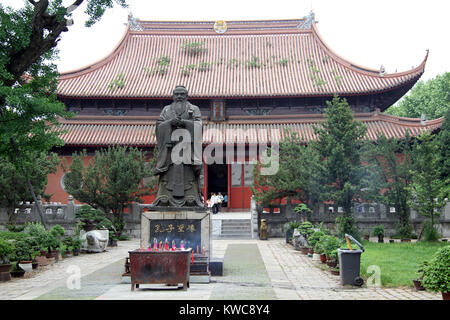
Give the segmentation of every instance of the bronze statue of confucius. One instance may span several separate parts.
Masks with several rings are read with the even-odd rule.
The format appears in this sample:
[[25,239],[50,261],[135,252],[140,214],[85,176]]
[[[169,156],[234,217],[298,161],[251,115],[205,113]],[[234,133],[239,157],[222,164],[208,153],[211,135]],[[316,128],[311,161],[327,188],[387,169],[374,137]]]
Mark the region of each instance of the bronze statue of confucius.
[[201,196],[200,181],[200,177],[202,170],[202,124],[201,113],[198,107],[187,102],[188,92],[184,86],[176,86],[173,92],[173,103],[164,107],[156,124],[156,135],[158,152],[157,157],[157,164],[153,174],[159,176],[157,193],[155,201],[152,204],[153,207],[205,207]]

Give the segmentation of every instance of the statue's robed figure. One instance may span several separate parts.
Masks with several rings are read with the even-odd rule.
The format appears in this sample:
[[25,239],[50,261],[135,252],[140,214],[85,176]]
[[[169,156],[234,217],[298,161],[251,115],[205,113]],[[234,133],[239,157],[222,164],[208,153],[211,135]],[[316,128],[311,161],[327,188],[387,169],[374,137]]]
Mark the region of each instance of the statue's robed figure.
[[190,104],[187,100],[187,89],[183,86],[176,86],[173,93],[174,99],[173,103],[164,107],[156,124],[156,134],[158,151],[156,168],[154,170],[154,174],[159,176],[157,196],[152,206],[187,207],[205,207],[201,199],[200,176],[203,168],[201,159],[202,137],[202,123],[200,110],[197,106]]

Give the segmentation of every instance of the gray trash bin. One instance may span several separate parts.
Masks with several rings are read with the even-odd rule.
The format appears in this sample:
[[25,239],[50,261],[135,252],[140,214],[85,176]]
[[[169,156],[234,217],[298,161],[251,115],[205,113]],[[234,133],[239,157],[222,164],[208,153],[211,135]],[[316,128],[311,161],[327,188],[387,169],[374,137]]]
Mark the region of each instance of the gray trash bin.
[[350,284],[356,286],[361,286],[364,282],[360,275],[360,258],[361,254],[364,250],[363,246],[350,235],[346,234],[347,237],[355,242],[362,250],[338,249],[339,261],[340,274],[341,284],[344,285]]

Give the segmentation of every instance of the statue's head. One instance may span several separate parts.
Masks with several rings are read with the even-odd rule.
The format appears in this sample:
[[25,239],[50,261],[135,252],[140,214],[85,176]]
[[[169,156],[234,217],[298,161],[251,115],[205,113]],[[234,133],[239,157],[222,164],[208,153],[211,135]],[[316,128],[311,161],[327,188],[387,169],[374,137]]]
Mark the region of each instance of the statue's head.
[[183,86],[181,85],[177,85],[174,90],[173,93],[173,97],[175,102],[186,101],[187,99],[188,93],[187,89]]

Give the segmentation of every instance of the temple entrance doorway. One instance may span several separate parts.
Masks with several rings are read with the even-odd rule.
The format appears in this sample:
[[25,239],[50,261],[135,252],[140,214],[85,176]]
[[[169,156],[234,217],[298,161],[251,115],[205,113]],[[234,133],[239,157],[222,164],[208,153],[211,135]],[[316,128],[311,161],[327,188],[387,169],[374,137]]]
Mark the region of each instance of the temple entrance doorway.
[[228,164],[212,164],[207,166],[208,170],[207,176],[208,194],[208,199],[212,193],[216,193],[221,192],[222,196],[228,193]]

